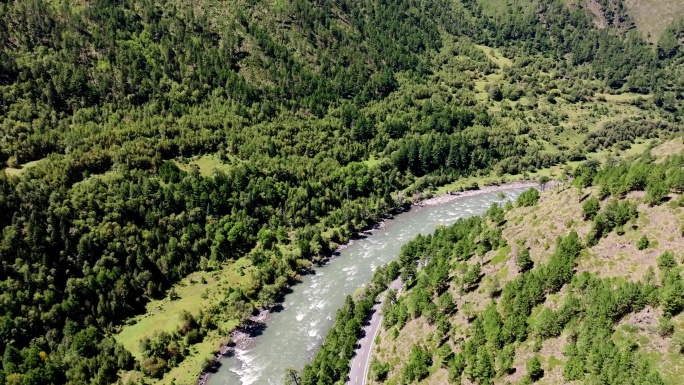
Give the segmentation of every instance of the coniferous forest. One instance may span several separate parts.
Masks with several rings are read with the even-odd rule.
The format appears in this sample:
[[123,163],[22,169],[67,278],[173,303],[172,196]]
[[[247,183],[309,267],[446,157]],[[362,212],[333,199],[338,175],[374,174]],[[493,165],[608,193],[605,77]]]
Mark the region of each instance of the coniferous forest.
[[[625,149],[640,140],[661,138],[681,131],[684,21],[674,19],[657,39],[630,27],[629,14],[610,14],[610,24],[600,29],[585,6],[568,7],[563,0],[525,2],[525,6],[478,0],[247,1],[107,0],[0,0],[0,346],[2,353],[0,384],[107,384],[116,382],[122,373],[135,370],[147,379],[160,378],[190,355],[189,348],[213,332],[228,335],[221,325],[242,323],[257,309],[277,304],[285,290],[351,235],[409,201],[411,194],[471,176],[516,175],[587,158],[588,154]],[[145,313],[148,302],[174,296],[173,285],[196,271],[217,271],[238,261],[248,266],[248,284],[228,288],[218,302],[196,314],[183,314],[177,329],[140,338],[140,355],[133,354],[114,337],[130,318]],[[191,164],[208,158],[214,163],[206,170]],[[597,224],[596,237],[611,230]],[[568,113],[570,107],[584,108],[580,114]]]

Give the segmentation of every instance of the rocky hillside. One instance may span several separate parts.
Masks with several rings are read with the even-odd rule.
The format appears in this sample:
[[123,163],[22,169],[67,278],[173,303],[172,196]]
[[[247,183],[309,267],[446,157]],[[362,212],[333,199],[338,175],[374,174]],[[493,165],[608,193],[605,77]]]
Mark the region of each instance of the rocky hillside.
[[[682,268],[684,253],[684,170],[684,158],[662,156],[682,151],[681,137],[657,147],[635,161],[613,165],[582,164],[575,169],[575,182],[546,189],[536,201],[535,194],[501,208],[494,205],[483,219],[474,218],[437,231],[433,236],[417,238],[405,247],[400,257],[403,267],[402,275],[410,282],[409,289],[384,310],[384,328],[376,341],[370,375],[373,384],[401,384],[417,382],[422,384],[589,383],[623,384],[628,383],[679,384],[684,363],[684,302]],[[412,267],[416,260],[428,261],[427,266],[416,274]]]

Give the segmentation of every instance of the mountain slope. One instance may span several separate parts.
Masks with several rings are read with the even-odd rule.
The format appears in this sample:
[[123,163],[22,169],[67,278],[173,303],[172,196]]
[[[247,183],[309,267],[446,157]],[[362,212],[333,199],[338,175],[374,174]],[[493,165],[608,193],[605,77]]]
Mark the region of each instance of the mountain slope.
[[[576,185],[598,184],[587,188],[560,186],[549,189],[530,207],[519,201],[516,208],[509,207],[505,213],[493,206],[484,220],[467,221],[439,231],[433,236],[412,241],[401,254],[400,261],[430,260],[411,286],[394,305],[385,310],[385,327],[373,354],[372,383],[491,383],[596,383],[677,383],[684,358],[681,354],[682,322],[679,287],[682,283],[680,261],[684,248],[681,239],[684,222],[681,205],[681,156],[663,163],[663,158],[655,163],[669,166],[647,166],[645,162],[604,168],[586,179],[586,166],[576,169]],[[656,186],[663,176],[648,177],[644,167],[661,167],[673,192],[665,202],[660,201],[668,191]],[[661,148],[676,148],[677,139]]]
[[414,192],[459,181],[463,177],[500,179],[583,158],[591,152],[602,158],[680,129],[682,102],[679,94],[681,45],[673,32],[665,55],[658,55],[640,38],[596,30],[583,13],[570,11],[559,1],[549,2],[543,13],[508,12],[502,19],[485,13],[476,3],[418,0],[386,1],[113,1],[109,0],[65,1],[28,0],[0,2],[0,181],[0,340],[5,351],[0,379],[45,383],[108,383],[133,370],[148,382],[188,376],[177,382],[193,382],[214,349],[256,309],[276,304],[286,289],[340,243],[396,206]]

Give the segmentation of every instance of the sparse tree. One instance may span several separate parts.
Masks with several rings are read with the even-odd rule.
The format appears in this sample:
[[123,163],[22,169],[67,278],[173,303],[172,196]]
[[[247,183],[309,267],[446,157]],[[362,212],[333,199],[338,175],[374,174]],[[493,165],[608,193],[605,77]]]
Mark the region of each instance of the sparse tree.
[[301,379],[299,373],[296,369],[292,368],[286,368],[284,377],[285,383],[287,385],[300,385],[301,381]]
[[516,260],[516,264],[520,272],[524,272],[530,270],[533,266],[533,262],[530,256],[529,249],[525,247],[521,247],[520,251],[518,253]]
[[541,366],[541,362],[537,356],[534,356],[527,361],[526,366],[527,371],[529,376],[532,381],[535,381],[543,377],[544,372]]
[[544,191],[546,185],[550,182],[550,178],[548,176],[544,175],[543,175],[539,177],[538,182],[542,191]]

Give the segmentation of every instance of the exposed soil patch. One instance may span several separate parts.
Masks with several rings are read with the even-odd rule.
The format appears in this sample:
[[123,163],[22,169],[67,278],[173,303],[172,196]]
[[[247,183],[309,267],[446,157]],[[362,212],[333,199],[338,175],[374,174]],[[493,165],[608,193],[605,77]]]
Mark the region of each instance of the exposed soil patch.
[[660,317],[662,317],[662,313],[659,309],[655,309],[649,306],[647,307],[640,311],[641,312],[631,314],[621,321],[620,324],[628,325],[639,329],[640,330],[651,330],[657,326],[659,322]]
[[667,354],[670,344],[670,338],[661,336],[656,330],[663,315],[661,310],[648,306],[639,312],[627,316],[618,324],[617,333],[623,333],[632,336],[640,346],[640,348],[646,352],[655,352],[659,354]]
[[[634,281],[640,280],[650,266],[657,270],[656,262],[658,257],[666,251],[672,251],[678,259],[684,254],[684,240],[679,233],[682,223],[682,208],[672,208],[666,203],[651,208],[642,203],[638,205],[639,218],[636,223],[636,228],[631,228],[629,224],[625,226],[625,235],[619,235],[614,231],[603,238],[596,245],[589,249],[590,257],[581,259],[578,264],[578,271],[588,271],[596,274],[601,277],[622,277],[627,280]],[[637,243],[642,236],[647,236],[650,246],[642,251],[637,248]],[[629,193],[627,199],[638,203],[643,196],[643,192]],[[677,195],[672,199],[678,199]]]
[[[557,238],[568,234],[571,230],[575,230],[582,239],[590,231],[590,224],[584,221],[582,217],[582,210],[577,189],[558,186],[542,194],[537,205],[529,208],[519,208],[506,215],[507,223],[502,234],[508,244],[512,246],[512,255],[516,255],[518,249],[516,242],[519,238],[525,240],[525,246],[530,249],[530,256],[536,263],[545,262],[548,257],[555,249]],[[509,263],[509,271],[515,271],[514,264]]]
[[[382,362],[388,362],[391,368],[387,378],[389,380],[401,378],[401,371],[408,361],[408,358],[414,345],[431,346],[432,342],[428,337],[437,329],[434,325],[429,325],[425,319],[421,317],[407,322],[405,326],[400,330],[396,340],[392,339],[388,332],[381,327],[379,334],[380,344],[375,346],[373,356],[377,358]],[[369,383],[374,383],[370,380]]]
[[651,151],[652,154],[660,159],[656,160],[656,163],[662,163],[668,155],[677,154],[681,153],[684,149],[684,137],[679,137],[672,140],[663,143],[653,148]]
[[608,22],[604,15],[604,10],[601,4],[596,0],[587,0],[586,2],[587,8],[594,16],[593,20],[596,27],[600,29],[604,28],[608,26]]

